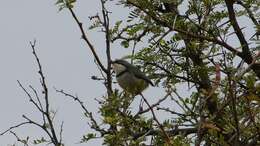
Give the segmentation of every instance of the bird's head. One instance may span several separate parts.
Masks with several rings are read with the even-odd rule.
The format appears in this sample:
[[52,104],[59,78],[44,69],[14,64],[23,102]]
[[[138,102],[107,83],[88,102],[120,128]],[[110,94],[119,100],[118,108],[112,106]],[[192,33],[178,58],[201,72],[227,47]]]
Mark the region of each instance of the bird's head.
[[129,63],[127,61],[123,60],[116,60],[111,62],[113,71],[117,74],[115,75],[117,75],[126,70],[129,68]]

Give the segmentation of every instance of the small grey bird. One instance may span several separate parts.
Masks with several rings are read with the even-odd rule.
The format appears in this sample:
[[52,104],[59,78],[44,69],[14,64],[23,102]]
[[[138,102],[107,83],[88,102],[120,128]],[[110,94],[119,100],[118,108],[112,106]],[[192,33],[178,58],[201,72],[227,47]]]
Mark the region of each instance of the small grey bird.
[[139,94],[150,85],[154,86],[151,80],[142,72],[135,66],[131,64],[124,60],[114,60],[116,61],[112,61],[112,67],[116,74],[116,78],[119,85],[127,92],[133,95],[135,95]]

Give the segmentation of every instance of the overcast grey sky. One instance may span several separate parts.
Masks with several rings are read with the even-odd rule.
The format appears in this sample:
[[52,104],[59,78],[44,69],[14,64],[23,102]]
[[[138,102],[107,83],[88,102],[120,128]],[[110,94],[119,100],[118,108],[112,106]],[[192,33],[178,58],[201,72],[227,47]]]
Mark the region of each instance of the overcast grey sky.
[[[53,91],[52,87],[62,88],[71,93],[76,93],[80,96],[82,95],[89,108],[93,111],[97,109],[93,98],[102,96],[104,88],[101,84],[91,80],[90,76],[98,73],[94,64],[90,52],[80,38],[79,31],[71,17],[67,11],[58,12],[58,8],[54,5],[55,1],[37,0],[29,0],[23,1],[10,0],[6,1],[1,1],[0,10],[0,37],[1,41],[0,46],[0,64],[1,68],[0,85],[0,93],[1,97],[0,108],[1,121],[0,130],[2,131],[11,126],[17,124],[23,120],[22,114],[26,114],[33,119],[39,120],[40,118],[35,109],[29,102],[22,90],[18,86],[16,80],[19,80],[26,86],[30,84],[39,89],[39,77],[37,73],[36,63],[32,55],[29,41],[37,39],[37,51],[42,63],[44,71],[46,75],[48,84],[51,89],[51,101],[53,109],[58,111],[56,118],[59,124],[64,120],[64,140],[67,145],[73,145],[80,140],[80,138],[88,129],[86,121],[83,117],[82,111],[77,104],[70,100],[57,94]],[[79,13],[84,22],[88,22],[88,16],[96,13],[99,9],[99,1],[93,0],[86,3],[78,3],[83,6],[78,8],[76,12]],[[32,126],[17,129],[17,134],[22,137],[36,135],[40,135],[39,129]],[[14,136],[8,134],[0,137],[0,145],[3,146],[15,142]],[[100,42],[96,47],[100,48],[104,42]],[[97,37],[91,34],[92,38],[98,41]]]
[[[24,92],[19,88],[16,80],[20,80],[23,85],[27,87],[31,85],[40,90],[39,78],[36,63],[31,52],[29,41],[37,40],[36,50],[40,58],[50,91],[51,105],[53,110],[57,111],[56,120],[57,128],[64,120],[64,141],[66,145],[74,146],[79,141],[81,136],[90,130],[83,115],[81,108],[73,101],[54,92],[53,86],[71,93],[79,95],[86,104],[90,111],[97,111],[98,107],[94,99],[105,95],[104,87],[101,83],[91,80],[90,77],[99,73],[93,61],[93,57],[83,41],[80,38],[80,34],[78,29],[70,14],[65,10],[58,13],[58,7],[54,5],[55,1],[49,0],[27,0],[25,1],[10,0],[6,1],[1,1],[0,10],[0,16],[1,20],[0,25],[0,51],[0,64],[1,68],[0,77],[0,93],[1,97],[0,108],[1,121],[0,128],[0,132],[23,121],[22,115],[24,114],[37,121],[41,119],[40,115],[29,101]],[[99,9],[100,0],[90,0],[88,1],[78,1],[75,11],[83,22],[85,27],[89,26],[89,21],[88,16],[95,15]],[[22,138],[28,136],[32,137],[44,135],[41,130],[31,125],[13,130]],[[93,31],[88,33],[95,46],[99,54],[104,56],[104,41],[101,33],[97,33]],[[113,58],[119,58],[130,53],[127,49],[122,48],[114,44],[112,51]],[[2,146],[14,143],[16,139],[10,133],[0,137],[0,145]],[[113,21],[123,18],[124,10],[118,7],[113,7],[113,17]],[[82,145],[101,145],[100,141],[94,141]],[[148,94],[153,91],[147,90]],[[152,92],[158,93],[156,90]]]

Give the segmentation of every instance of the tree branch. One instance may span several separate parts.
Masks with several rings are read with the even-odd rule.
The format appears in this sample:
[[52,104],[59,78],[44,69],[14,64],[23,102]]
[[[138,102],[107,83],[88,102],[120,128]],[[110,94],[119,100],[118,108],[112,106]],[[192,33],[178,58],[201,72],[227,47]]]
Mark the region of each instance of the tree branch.
[[160,105],[160,103],[167,99],[171,93],[172,92],[168,92],[164,97],[160,99],[155,103],[151,105],[149,105],[151,106],[146,109],[138,111],[138,113],[136,113],[134,117],[136,117],[140,115],[149,111],[151,107],[152,108],[153,108],[159,105]]
[[82,101],[77,97],[68,93],[64,92],[63,90],[59,90],[55,89],[56,91],[57,92],[63,94],[63,95],[71,98],[80,104],[81,108],[84,110],[85,114],[89,119],[90,117],[90,119],[92,123],[91,128],[95,129],[95,130],[100,132],[102,136],[103,135],[104,135],[108,133],[108,131],[105,131],[107,130],[101,128],[98,124],[96,120],[94,118],[92,112],[88,111],[88,110]]
[[166,142],[168,145],[169,146],[173,145],[171,143],[171,142],[170,138],[164,129],[163,125],[161,124],[160,123],[155,114],[153,109],[149,103],[143,95],[141,92],[140,94],[142,98],[149,108],[153,116],[153,118],[157,124],[161,131],[165,137],[164,137],[166,141]]
[[39,59],[37,55],[35,50],[36,40],[33,41],[35,42],[30,42],[31,47],[33,52],[33,54],[37,62],[37,63],[39,70],[38,72],[41,78],[41,84],[43,88],[43,92],[45,101],[45,112],[42,113],[46,116],[46,117],[48,121],[49,126],[50,124],[50,128],[52,135],[52,141],[55,145],[59,144],[58,138],[57,138],[55,130],[52,119],[51,118],[50,114],[49,99],[48,89],[44,74],[43,73],[42,67]]
[[100,60],[96,52],[94,47],[91,42],[90,42],[84,29],[81,22],[79,20],[71,7],[68,7],[69,10],[72,16],[76,22],[77,23],[82,35],[83,40],[86,42],[92,53],[94,57],[98,64],[105,73],[109,72],[108,71],[103,65]]
[[110,41],[111,41],[110,34],[109,25],[110,25],[109,21],[109,17],[108,12],[105,7],[105,2],[104,0],[100,0],[101,2],[102,8],[103,22],[103,26],[105,29],[106,46],[107,65],[106,73],[107,77],[106,76],[107,82],[106,81],[107,92],[108,96],[112,95],[112,83],[111,66],[111,51],[110,53],[111,48]]
[[5,132],[0,133],[1,136],[12,130],[27,124],[31,124],[28,120],[27,122],[23,122],[18,124],[14,126],[8,127],[10,128],[4,131]]
[[[171,136],[182,135],[186,136],[190,134],[195,134],[197,132],[197,128],[174,128],[176,129],[166,131],[167,134]],[[139,137],[148,136],[152,136],[159,135],[161,131],[159,130],[152,130],[150,129],[149,131],[141,133],[136,133],[138,134],[133,135],[134,139],[138,139]]]
[[225,4],[226,3],[229,15],[229,17],[231,24],[232,25],[239,40],[242,48],[242,58],[246,61],[244,62],[251,63],[253,59],[249,50],[249,47],[247,42],[242,32],[240,27],[239,26],[235,15],[235,11],[233,7],[234,1],[232,0],[225,0]]

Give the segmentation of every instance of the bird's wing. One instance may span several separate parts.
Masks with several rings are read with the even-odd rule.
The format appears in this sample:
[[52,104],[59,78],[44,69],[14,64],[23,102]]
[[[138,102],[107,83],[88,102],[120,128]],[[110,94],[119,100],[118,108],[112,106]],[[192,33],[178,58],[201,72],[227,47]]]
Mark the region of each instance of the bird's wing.
[[144,80],[153,86],[154,86],[154,85],[150,79],[142,72],[141,72],[139,68],[131,64],[126,61],[122,60],[118,60],[116,61],[120,64],[122,64],[128,67],[128,72],[132,72],[134,76],[140,79],[143,79]]
[[137,78],[142,79],[143,79],[153,86],[154,86],[154,85],[150,79],[142,72],[138,69],[140,68],[134,67],[137,69],[133,69],[134,73],[133,73]]

